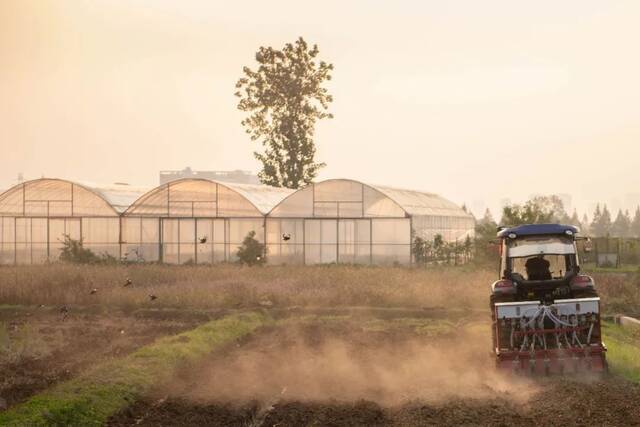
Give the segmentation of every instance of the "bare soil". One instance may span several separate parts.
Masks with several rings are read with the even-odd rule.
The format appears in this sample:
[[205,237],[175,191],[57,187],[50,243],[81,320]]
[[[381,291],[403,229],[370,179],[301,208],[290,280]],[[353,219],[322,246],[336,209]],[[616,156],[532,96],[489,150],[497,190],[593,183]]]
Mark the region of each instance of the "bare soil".
[[320,425],[327,426],[362,425],[381,426],[444,425],[640,425],[640,387],[619,378],[604,378],[573,377],[530,379],[500,375],[492,369],[486,325],[463,324],[452,334],[421,333],[414,328],[378,330],[365,323],[351,322],[308,323],[266,330],[218,353],[202,364],[185,368],[175,381],[111,418],[109,426],[141,425],[146,426],[200,425],[277,426]]
[[162,311],[141,311],[127,314],[118,312],[106,314],[69,306],[67,316],[60,312],[60,307],[0,309],[0,320],[9,341],[0,356],[0,401],[3,407],[9,407],[23,401],[34,394],[62,381],[69,379],[105,359],[123,356],[165,335],[175,334],[194,327],[206,319],[194,315],[180,316],[173,313],[168,316]]

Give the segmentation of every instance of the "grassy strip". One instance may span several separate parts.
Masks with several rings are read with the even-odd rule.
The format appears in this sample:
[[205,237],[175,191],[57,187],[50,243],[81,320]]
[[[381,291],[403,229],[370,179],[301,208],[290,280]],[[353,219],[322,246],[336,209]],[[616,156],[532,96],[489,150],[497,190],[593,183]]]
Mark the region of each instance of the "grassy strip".
[[230,315],[221,319],[209,322],[194,329],[174,336],[165,337],[123,358],[103,363],[78,377],[57,386],[0,415],[0,425],[101,425],[111,415],[127,406],[132,401],[149,390],[155,385],[169,380],[181,364],[196,361],[206,356],[216,347],[245,335],[270,322],[270,318],[265,315],[257,313]]
[[607,359],[610,367],[613,373],[623,376],[632,381],[640,383],[640,328],[631,326],[627,327],[623,327],[610,322],[603,322],[603,329],[604,341],[608,348],[607,355]]

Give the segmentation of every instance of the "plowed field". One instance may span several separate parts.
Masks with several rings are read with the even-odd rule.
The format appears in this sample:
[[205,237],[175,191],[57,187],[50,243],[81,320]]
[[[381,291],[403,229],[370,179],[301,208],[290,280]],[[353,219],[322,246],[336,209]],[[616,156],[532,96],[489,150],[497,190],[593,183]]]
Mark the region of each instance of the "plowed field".
[[535,379],[500,376],[493,369],[488,348],[487,324],[477,322],[446,324],[398,319],[381,323],[377,321],[334,320],[309,321],[270,328],[217,354],[202,364],[186,367],[175,381],[111,418],[110,425],[224,425],[255,426],[343,425],[640,425],[640,407],[634,403],[640,401],[640,386],[619,378],[572,377]]

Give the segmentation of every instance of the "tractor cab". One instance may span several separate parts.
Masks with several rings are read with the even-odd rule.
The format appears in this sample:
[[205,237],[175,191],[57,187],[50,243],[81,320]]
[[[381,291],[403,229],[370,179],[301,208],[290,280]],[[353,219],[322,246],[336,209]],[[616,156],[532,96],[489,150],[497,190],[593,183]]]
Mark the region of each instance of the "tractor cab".
[[500,240],[501,263],[499,280],[492,285],[492,293],[496,301],[520,301],[535,300],[548,303],[560,298],[570,298],[595,296],[593,281],[589,276],[580,274],[576,243],[577,227],[555,224],[532,224],[500,229],[497,235]]

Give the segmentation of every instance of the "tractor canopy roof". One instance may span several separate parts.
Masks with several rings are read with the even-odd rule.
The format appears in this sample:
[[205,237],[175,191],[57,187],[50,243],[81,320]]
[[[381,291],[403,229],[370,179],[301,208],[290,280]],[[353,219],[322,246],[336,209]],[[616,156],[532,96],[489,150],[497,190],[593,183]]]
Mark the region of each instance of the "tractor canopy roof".
[[555,235],[565,235],[573,236],[580,231],[578,228],[570,225],[552,224],[526,224],[508,228],[504,228],[498,231],[497,236],[500,238],[530,236]]

